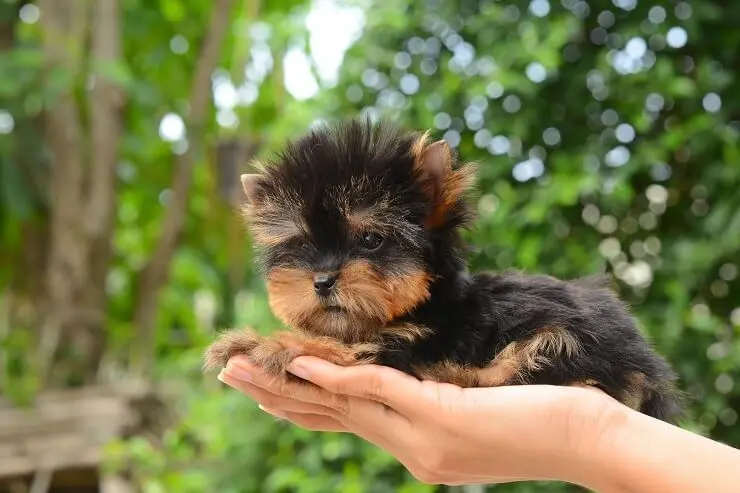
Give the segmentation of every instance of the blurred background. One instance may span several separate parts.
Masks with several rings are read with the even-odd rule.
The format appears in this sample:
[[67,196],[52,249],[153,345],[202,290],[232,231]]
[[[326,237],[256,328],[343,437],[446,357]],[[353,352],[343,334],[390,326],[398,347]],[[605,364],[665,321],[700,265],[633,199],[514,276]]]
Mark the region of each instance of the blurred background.
[[[646,332],[676,368],[693,402],[684,427],[740,447],[740,34],[740,2],[629,0],[396,0],[392,2],[364,0],[0,0],[0,492],[24,492],[415,493],[453,490],[419,484],[387,454],[351,436],[308,432],[277,422],[240,395],[200,372],[200,354],[219,329],[249,324],[265,332],[280,326],[268,309],[262,282],[252,264],[249,235],[235,211],[240,191],[238,178],[253,157],[270,153],[317,122],[360,113],[391,116],[416,129],[430,128],[481,166],[479,221],[467,236],[477,249],[469,258],[474,269],[515,268],[569,278],[604,271],[613,273]],[[457,489],[469,492],[554,492],[578,490],[559,483],[531,483]]]

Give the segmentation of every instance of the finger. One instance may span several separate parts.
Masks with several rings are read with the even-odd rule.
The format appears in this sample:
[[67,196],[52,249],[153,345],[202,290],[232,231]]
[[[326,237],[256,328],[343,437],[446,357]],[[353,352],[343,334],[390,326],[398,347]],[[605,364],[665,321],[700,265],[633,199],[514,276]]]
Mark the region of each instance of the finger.
[[[404,433],[408,434],[409,424],[406,418],[374,401],[332,393],[309,382],[293,382],[267,375],[249,361],[239,358],[232,358],[220,376],[226,383],[251,396],[265,407],[275,410],[284,410],[293,412],[325,415],[343,424],[344,427],[364,437],[372,437],[376,443],[380,436],[388,434],[398,441],[402,439]],[[237,381],[234,376],[243,379]],[[370,430],[382,430],[376,432]]]
[[[313,414],[324,414],[343,424],[345,428],[373,443],[384,448],[395,455],[402,454],[401,448],[407,446],[409,437],[412,433],[412,426],[406,417],[375,401],[334,393],[308,382],[295,382],[267,375],[245,358],[235,357],[228,362],[224,375],[236,375],[251,386],[260,388],[264,391],[296,401],[322,406],[321,410],[307,411]],[[263,393],[260,398],[269,402],[270,396]],[[264,404],[267,407],[275,409],[281,406]],[[250,387],[245,387],[251,391]]]
[[252,384],[235,378],[227,371],[223,371],[219,376],[219,380],[233,388],[247,395],[259,403],[263,407],[272,409],[278,411],[290,411],[300,413],[309,413],[329,416],[336,411],[321,405],[298,400],[272,393],[264,389]]
[[[349,421],[342,422],[326,416],[296,413],[290,412],[278,412],[273,415],[293,423],[303,428],[314,431],[328,431],[341,432],[345,433],[349,432],[382,449],[394,456],[401,462],[405,464],[413,463],[414,459],[414,452],[407,447],[400,446],[398,441],[390,440],[385,436],[373,430],[360,427],[356,423]],[[269,409],[265,411],[272,413]]]
[[303,356],[294,360],[288,367],[288,371],[299,377],[309,381],[330,392],[336,394],[358,397],[381,403],[408,417],[416,414],[419,407],[424,405],[418,400],[426,398],[428,394],[422,390],[420,381],[409,375],[388,367],[373,365],[364,365],[349,367],[341,367],[315,357]]
[[[400,415],[374,401],[333,393],[313,384],[308,381],[304,383],[293,382],[267,375],[247,359],[238,356],[231,359],[222,373],[223,378],[251,395],[256,395],[259,390],[294,401],[319,405],[322,411],[308,414],[323,415],[337,423],[314,417],[307,418],[298,416],[295,412],[277,410],[274,406],[269,406],[276,416],[295,422],[298,426],[319,427],[330,430],[340,427],[359,436],[390,453],[403,463],[410,464],[414,463],[413,448],[407,445],[410,427],[405,417],[401,422],[404,427],[399,424]],[[269,402],[270,396],[265,393],[255,400],[265,400]]]
[[[367,426],[366,423],[355,421],[350,417],[344,416],[339,420],[347,430],[371,444],[384,450],[393,456],[400,462],[405,465],[410,464],[415,464],[418,451],[409,444],[408,435],[407,430],[398,430],[394,432],[395,427],[389,424],[379,427]],[[371,404],[379,405],[376,402]]]
[[491,485],[508,483],[526,481],[531,481],[531,478],[525,477],[493,477],[489,476],[483,477],[472,477],[459,475],[455,475],[449,481],[445,480],[444,484],[448,486],[486,485]]
[[398,441],[390,440],[384,436],[370,429],[366,429],[360,426],[356,423],[348,419],[343,422],[326,415],[306,414],[288,411],[263,408],[264,411],[278,418],[283,419],[305,429],[312,431],[325,431],[347,433],[352,433],[372,444],[383,449],[395,457],[401,462],[405,464],[414,464],[414,452],[407,447],[399,446]]
[[345,426],[338,421],[328,416],[319,414],[305,413],[296,412],[281,410],[275,410],[263,407],[263,411],[279,418],[284,419],[302,428],[312,431],[337,432],[345,433],[349,432]]
[[339,411],[347,409],[347,396],[332,393],[307,381],[293,381],[285,378],[268,375],[246,358],[236,356],[229,361],[224,372],[235,378],[260,388],[272,394],[307,403],[315,404]]
[[[389,434],[394,437],[407,432],[410,427],[408,419],[379,403],[365,399],[332,393],[309,382],[294,382],[267,375],[249,361],[233,358],[219,377],[226,383],[249,395],[267,408],[294,412],[325,415],[344,424],[352,422],[352,432],[367,435],[368,430],[383,430],[375,435]],[[243,380],[238,380],[235,376]]]
[[235,379],[225,369],[219,376],[219,380],[232,387],[243,392],[256,400],[264,411],[276,417],[287,420],[301,427],[315,431],[334,431],[351,432],[397,456],[406,456],[401,446],[384,437],[384,433],[379,433],[371,430],[382,430],[387,432],[399,442],[400,433],[407,433],[407,430],[399,430],[395,424],[389,422],[390,418],[381,404],[357,398],[352,399],[353,403],[345,407],[347,413],[341,414],[334,409],[319,405],[277,395],[250,383]]

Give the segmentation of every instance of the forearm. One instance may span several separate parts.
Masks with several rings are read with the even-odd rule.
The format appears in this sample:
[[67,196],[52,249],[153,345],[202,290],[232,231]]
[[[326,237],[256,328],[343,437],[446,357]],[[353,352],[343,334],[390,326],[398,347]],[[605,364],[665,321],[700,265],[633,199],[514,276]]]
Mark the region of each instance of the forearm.
[[611,431],[606,431],[598,440],[583,476],[583,483],[601,493],[664,493],[710,491],[714,493],[736,493],[740,487],[740,451],[690,432],[636,412],[624,409],[621,417],[616,418],[620,423]]

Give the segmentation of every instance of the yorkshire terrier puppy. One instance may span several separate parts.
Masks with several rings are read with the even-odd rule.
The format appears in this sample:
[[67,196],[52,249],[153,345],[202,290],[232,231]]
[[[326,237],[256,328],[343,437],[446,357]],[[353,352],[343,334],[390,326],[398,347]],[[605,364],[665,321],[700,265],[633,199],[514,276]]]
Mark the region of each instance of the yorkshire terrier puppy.
[[407,132],[389,123],[350,120],[314,130],[286,147],[273,162],[261,166],[260,173],[241,176],[246,199],[244,210],[265,276],[270,305],[275,315],[294,330],[262,336],[249,329],[224,332],[205,352],[205,368],[223,367],[231,357],[242,353],[273,375],[285,375],[285,366],[298,355],[312,355],[340,365],[371,363],[392,367],[418,377],[470,388],[521,384],[594,385],[633,409],[666,421],[674,421],[683,410],[674,372],[641,334],[624,303],[598,278],[569,281],[518,272],[468,273],[460,231],[475,217],[467,195],[474,182],[475,170],[471,164],[461,164],[444,141],[431,142],[426,134]]

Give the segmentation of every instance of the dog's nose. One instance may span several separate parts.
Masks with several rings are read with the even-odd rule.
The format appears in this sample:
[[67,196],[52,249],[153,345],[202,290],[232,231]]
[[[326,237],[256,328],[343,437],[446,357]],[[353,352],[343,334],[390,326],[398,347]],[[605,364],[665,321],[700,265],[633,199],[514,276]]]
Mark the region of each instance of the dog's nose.
[[325,297],[330,295],[336,283],[337,277],[338,277],[336,273],[322,273],[314,276],[314,284],[315,292],[320,296]]

